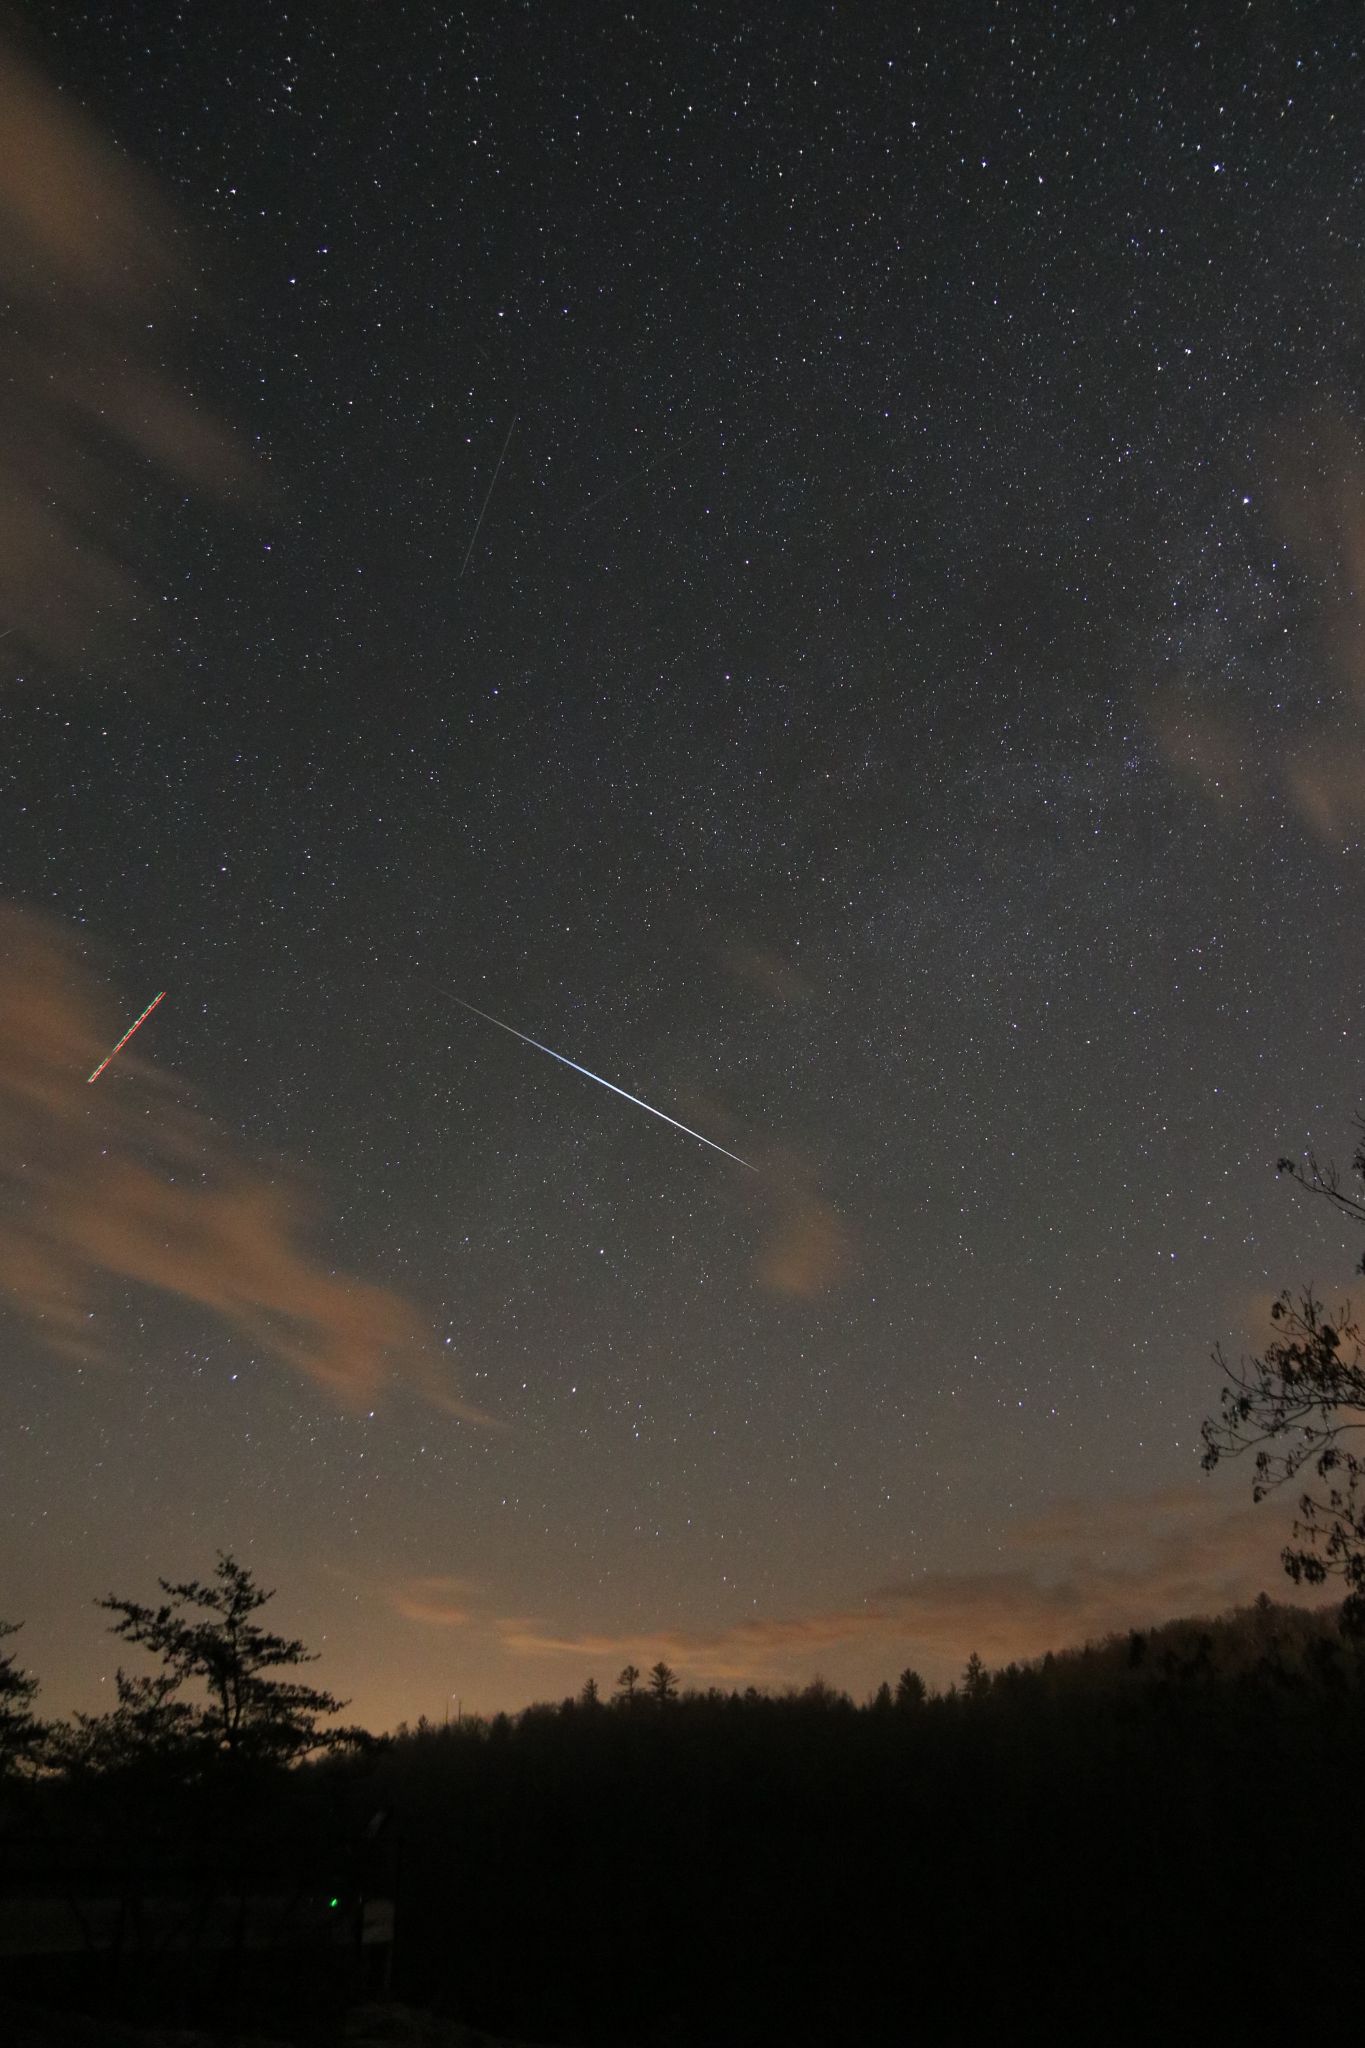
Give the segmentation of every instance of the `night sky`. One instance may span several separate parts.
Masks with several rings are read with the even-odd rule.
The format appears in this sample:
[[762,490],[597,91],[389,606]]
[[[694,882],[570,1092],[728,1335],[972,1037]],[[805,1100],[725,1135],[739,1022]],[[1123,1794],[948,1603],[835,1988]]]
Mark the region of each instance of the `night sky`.
[[[1282,1592],[1290,1500],[1252,1509],[1246,1468],[1200,1476],[1198,1424],[1218,1401],[1211,1347],[1259,1348],[1282,1285],[1345,1289],[1359,1249],[1335,1215],[1274,1180],[1280,1152],[1349,1153],[1360,1075],[1365,744],[1365,183],[1361,15],[1356,7],[791,6],[62,5],[10,17],[0,93],[0,281],[7,307],[0,466],[0,1602],[51,1714],[108,1700],[118,1653],[91,1601],[206,1572],[225,1547],[280,1590],[273,1617],[323,1652],[316,1676],[373,1726],[558,1696],[664,1654],[687,1684],[873,1683],[913,1663],[933,1680],[1116,1628]],[[469,1013],[457,995],[706,1135],[750,1171]],[[161,988],[167,998],[93,1088],[85,1075]]]

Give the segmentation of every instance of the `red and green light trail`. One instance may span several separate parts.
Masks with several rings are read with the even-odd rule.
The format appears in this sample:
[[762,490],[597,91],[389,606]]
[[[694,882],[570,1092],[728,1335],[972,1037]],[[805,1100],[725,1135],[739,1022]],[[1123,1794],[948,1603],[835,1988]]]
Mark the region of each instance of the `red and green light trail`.
[[163,999],[167,991],[160,991],[118,1042],[88,1077],[88,1084],[94,1083]]

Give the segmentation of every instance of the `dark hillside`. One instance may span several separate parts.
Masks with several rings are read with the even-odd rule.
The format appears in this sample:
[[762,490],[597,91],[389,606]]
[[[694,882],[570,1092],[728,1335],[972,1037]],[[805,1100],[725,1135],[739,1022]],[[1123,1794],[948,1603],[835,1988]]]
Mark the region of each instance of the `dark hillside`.
[[978,1697],[931,1698],[920,1708],[857,1707],[820,1687],[790,1699],[691,1696],[669,1706],[538,1708],[508,1722],[403,1736],[377,1770],[403,1841],[399,1975],[407,1997],[448,2004],[468,2017],[588,2044],[700,2038],[731,2044],[893,2038],[911,2021],[938,2038],[962,2038],[964,1987],[982,2033],[1017,2026],[1025,2010],[1135,2038],[1198,2010],[1291,2022],[1309,1970],[1329,2008],[1356,1940],[1355,1905],[1343,1888],[1285,1889],[1321,1855],[1326,1800],[1334,1839],[1349,1840],[1365,1815],[1355,1764],[1365,1726],[1360,1660],[1331,1620],[1266,1605],[1216,1621],[1181,1623],[994,1675]]
[[[1332,1616],[1262,1603],[1214,1621],[1181,1621],[990,1674],[973,1665],[947,1696],[924,1695],[907,1679],[861,1707],[821,1683],[781,1697],[716,1692],[606,1704],[580,1699],[444,1729],[404,1730],[369,1754],[332,1757],[273,1778],[266,1805],[149,1777],[133,1783],[43,1781],[12,1789],[4,1841],[8,1916],[67,1901],[87,1931],[119,1900],[118,1937],[10,1962],[14,1993],[133,2024],[238,2025],[250,2034],[331,2048],[355,2006],[378,1993],[405,2008],[371,2025],[471,2027],[499,2037],[599,2048],[704,2040],[721,2048],[1008,2038],[1039,2022],[1057,2039],[1141,2040],[1194,2022],[1217,2034],[1291,2027],[1310,1980],[1318,2020],[1344,2020],[1354,2000],[1358,1899],[1326,1866],[1365,1822],[1358,1760],[1365,1737],[1365,1659]],[[360,1929],[379,1926],[382,1945],[359,1949]]]

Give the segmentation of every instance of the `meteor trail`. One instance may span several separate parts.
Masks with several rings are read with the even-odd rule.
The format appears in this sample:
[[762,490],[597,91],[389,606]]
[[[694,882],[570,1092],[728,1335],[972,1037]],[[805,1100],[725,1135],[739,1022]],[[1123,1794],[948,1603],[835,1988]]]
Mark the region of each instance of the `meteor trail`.
[[757,1168],[737,1155],[644,1101],[584,1067],[447,990],[446,994],[467,1010],[594,1081],[749,1170],[757,1172]]
[[520,416],[515,414],[506,437],[487,492],[480,510],[472,536],[456,579],[458,581],[462,579],[473,551],[515,427]]
[[88,1084],[93,1084],[118,1053],[127,1043],[168,992],[164,990],[157,995],[113,1048],[88,1077]]

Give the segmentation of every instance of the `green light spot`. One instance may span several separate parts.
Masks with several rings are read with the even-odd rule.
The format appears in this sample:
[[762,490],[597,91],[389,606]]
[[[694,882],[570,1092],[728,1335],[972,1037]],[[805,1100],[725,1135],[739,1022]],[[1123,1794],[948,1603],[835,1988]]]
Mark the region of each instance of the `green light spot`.
[[328,1902],[330,1908],[335,1909],[339,1907],[340,1903],[339,1898],[334,1896]]

